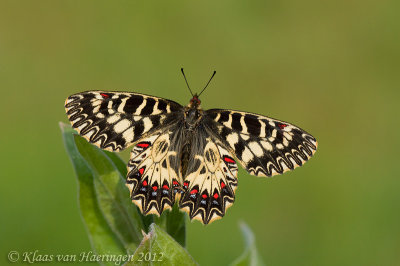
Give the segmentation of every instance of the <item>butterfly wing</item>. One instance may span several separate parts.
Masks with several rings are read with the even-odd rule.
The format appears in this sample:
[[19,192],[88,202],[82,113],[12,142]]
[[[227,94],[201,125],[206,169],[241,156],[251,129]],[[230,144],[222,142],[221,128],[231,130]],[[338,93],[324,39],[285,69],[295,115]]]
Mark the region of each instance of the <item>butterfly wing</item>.
[[160,215],[165,209],[169,209],[174,205],[176,193],[180,192],[182,180],[180,172],[180,162],[178,155],[181,148],[181,133],[182,129],[179,125],[175,125],[168,128],[164,128],[148,137],[142,139],[136,144],[132,150],[130,159],[128,163],[128,173],[126,182],[131,194],[132,201],[139,207],[143,214],[153,214]]
[[206,111],[204,116],[205,122],[211,129],[215,133],[215,137],[219,139],[235,156],[249,173],[256,176],[272,176],[277,174],[281,174],[302,165],[312,157],[317,148],[317,141],[313,136],[296,126],[292,124],[267,117],[250,113],[228,110],[212,109]]
[[166,125],[171,124],[176,120],[176,113],[182,110],[182,106],[175,102],[164,99],[136,93],[118,92],[90,91],[70,95],[65,102],[66,111],[73,128],[75,128],[81,136],[85,137],[88,141],[103,149],[111,151],[119,151],[124,149],[137,141],[141,138],[149,135],[153,132]]
[[226,210],[234,201],[237,184],[237,166],[232,156],[219,140],[213,137],[206,128],[201,126],[197,130],[193,135],[191,143],[191,153],[183,184],[183,190],[180,200],[180,208],[188,213],[190,218],[198,220],[205,224],[209,223],[224,216]]

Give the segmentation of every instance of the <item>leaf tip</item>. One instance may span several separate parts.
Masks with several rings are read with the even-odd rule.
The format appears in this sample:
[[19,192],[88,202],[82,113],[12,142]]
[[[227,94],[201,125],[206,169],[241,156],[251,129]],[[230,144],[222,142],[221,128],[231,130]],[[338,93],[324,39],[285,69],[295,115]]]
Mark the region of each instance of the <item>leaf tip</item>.
[[70,126],[69,125],[61,121],[58,123],[60,128],[62,132],[64,132],[66,127]]

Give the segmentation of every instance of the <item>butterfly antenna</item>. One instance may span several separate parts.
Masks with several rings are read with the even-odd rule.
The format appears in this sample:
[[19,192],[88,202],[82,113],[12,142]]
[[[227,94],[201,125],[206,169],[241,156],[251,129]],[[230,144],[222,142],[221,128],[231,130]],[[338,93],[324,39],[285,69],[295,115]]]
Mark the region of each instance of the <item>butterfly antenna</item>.
[[191,90],[185,75],[183,68],[181,68],[181,71],[183,75],[188,88],[193,98],[193,94]]
[[216,71],[214,71],[211,77],[208,82],[203,89],[199,94],[198,96],[200,96],[207,87],[215,75],[216,73]]

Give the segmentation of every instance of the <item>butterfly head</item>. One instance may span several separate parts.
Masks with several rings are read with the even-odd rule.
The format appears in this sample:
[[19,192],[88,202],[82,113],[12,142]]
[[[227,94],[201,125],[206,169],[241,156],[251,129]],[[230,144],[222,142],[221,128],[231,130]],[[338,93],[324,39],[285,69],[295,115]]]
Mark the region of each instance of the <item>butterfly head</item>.
[[199,109],[200,107],[201,102],[197,94],[196,93],[190,101],[188,107],[192,109]]
[[200,109],[200,106],[201,102],[199,98],[199,97],[204,91],[207,87],[211,80],[212,80],[216,73],[216,71],[214,71],[211,77],[201,92],[198,95],[197,93],[193,94],[191,90],[185,75],[183,68],[181,68],[181,71],[184,78],[187,86],[190,92],[193,97],[190,101],[189,105],[186,107],[193,109]]

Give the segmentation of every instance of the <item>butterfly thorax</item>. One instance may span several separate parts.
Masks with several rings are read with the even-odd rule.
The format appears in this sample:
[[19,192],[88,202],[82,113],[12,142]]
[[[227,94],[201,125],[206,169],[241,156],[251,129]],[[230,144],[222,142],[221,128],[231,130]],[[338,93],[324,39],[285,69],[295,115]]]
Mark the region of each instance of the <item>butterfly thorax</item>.
[[184,114],[185,128],[190,131],[193,131],[194,127],[195,129],[202,117],[203,111],[200,107],[201,102],[198,97],[196,93],[184,109]]

